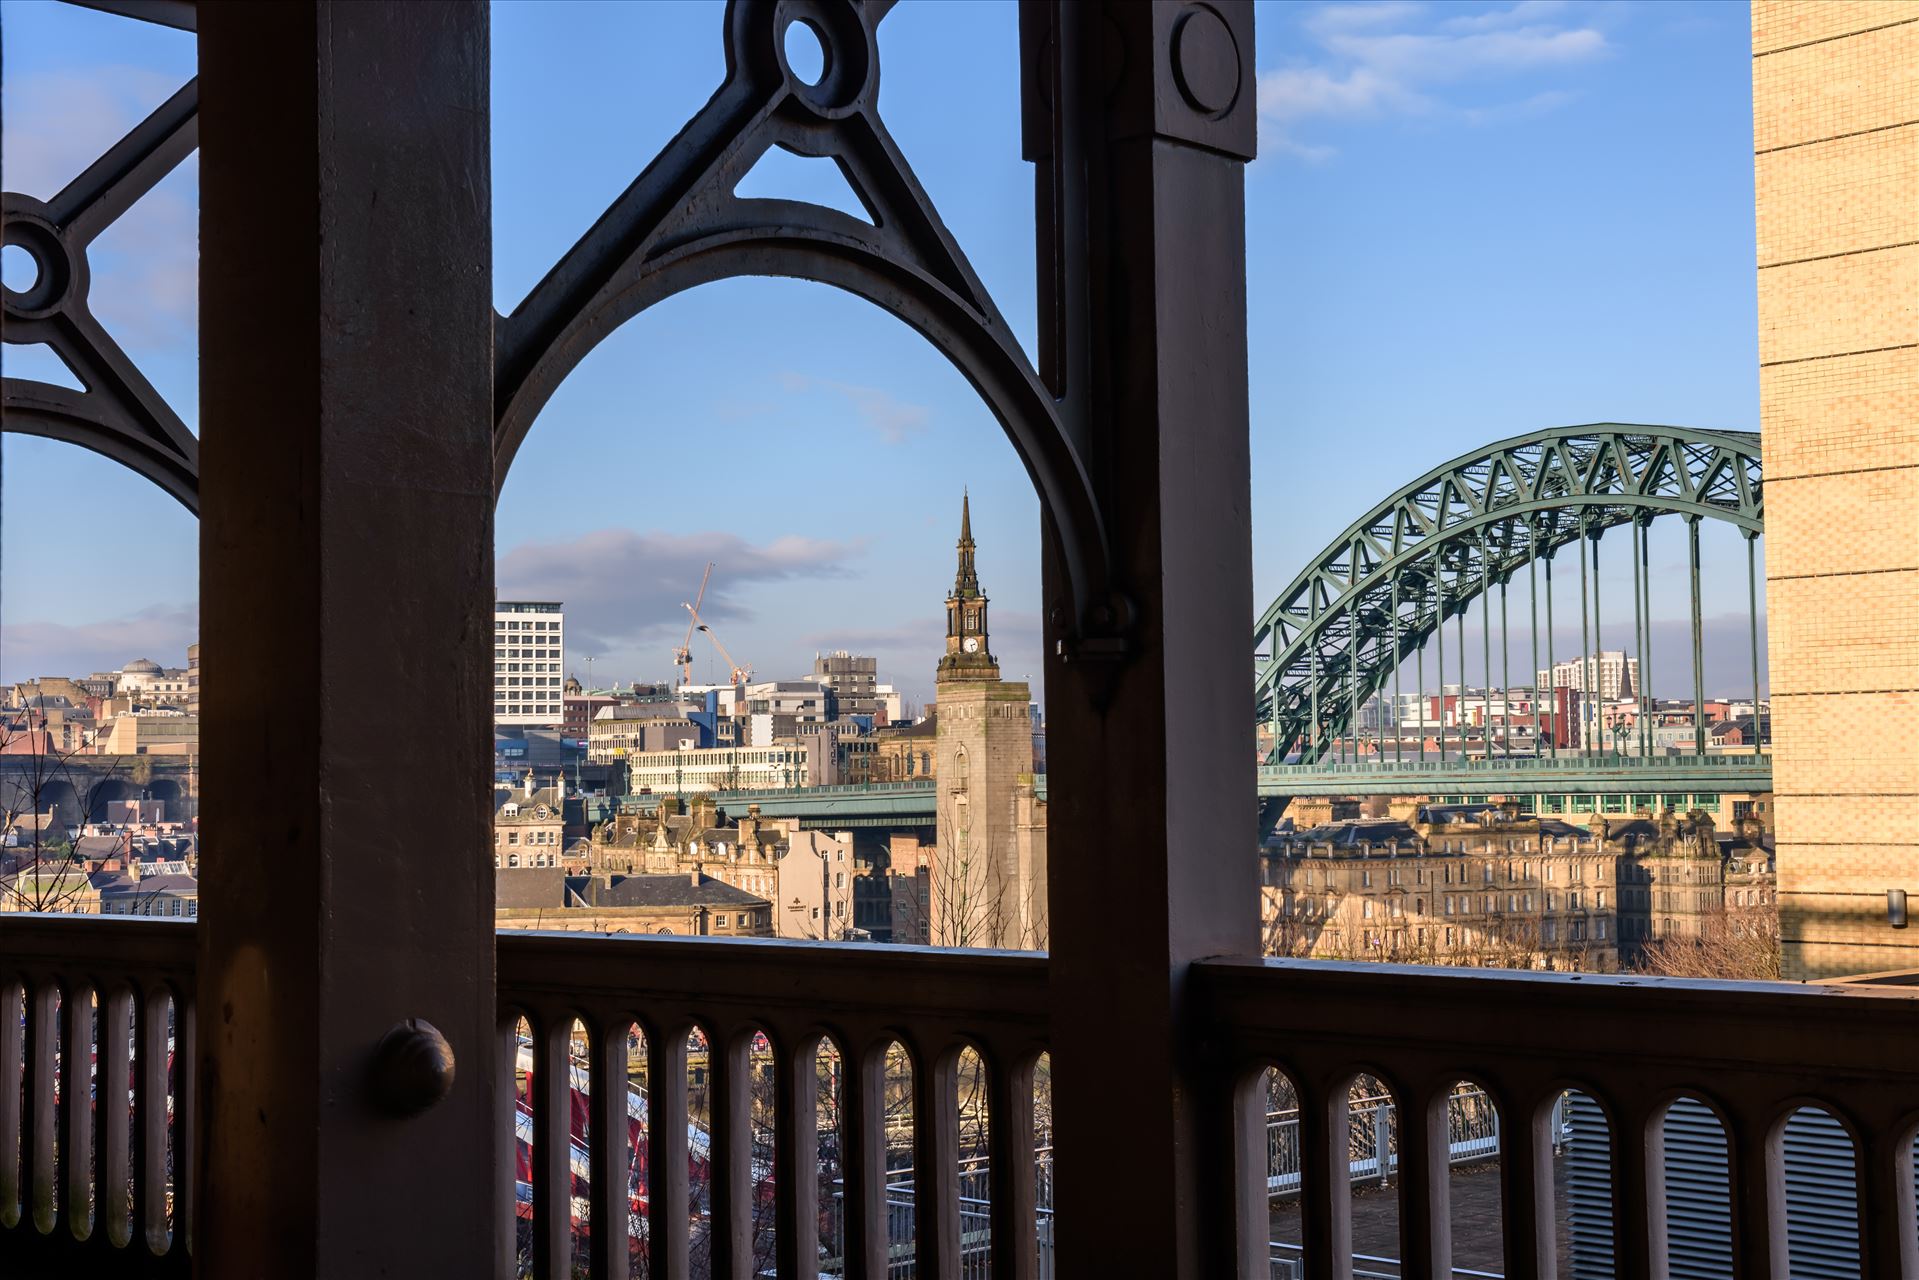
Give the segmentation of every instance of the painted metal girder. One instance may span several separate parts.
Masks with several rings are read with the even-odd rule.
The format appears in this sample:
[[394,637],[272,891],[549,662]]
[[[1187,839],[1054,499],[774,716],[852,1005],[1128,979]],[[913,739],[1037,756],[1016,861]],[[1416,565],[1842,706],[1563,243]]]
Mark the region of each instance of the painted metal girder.
[[1668,516],[1726,521],[1754,536],[1763,533],[1762,473],[1758,434],[1632,424],[1592,424],[1551,429],[1505,440],[1446,463],[1395,492],[1347,529],[1302,571],[1257,621],[1254,634],[1256,715],[1274,728],[1272,760],[1316,761],[1351,727],[1352,711],[1382,689],[1398,665],[1424,645],[1442,621],[1457,616],[1493,586],[1504,584],[1529,562],[1616,526]]

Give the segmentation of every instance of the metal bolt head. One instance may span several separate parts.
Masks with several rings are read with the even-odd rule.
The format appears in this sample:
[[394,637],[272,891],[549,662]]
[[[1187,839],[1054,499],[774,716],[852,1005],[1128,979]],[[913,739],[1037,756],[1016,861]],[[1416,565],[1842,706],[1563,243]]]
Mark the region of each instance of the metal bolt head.
[[431,1023],[421,1019],[407,1019],[389,1030],[376,1048],[369,1071],[369,1097],[379,1109],[395,1117],[410,1117],[428,1110],[449,1095],[455,1079],[455,1055],[449,1042]]

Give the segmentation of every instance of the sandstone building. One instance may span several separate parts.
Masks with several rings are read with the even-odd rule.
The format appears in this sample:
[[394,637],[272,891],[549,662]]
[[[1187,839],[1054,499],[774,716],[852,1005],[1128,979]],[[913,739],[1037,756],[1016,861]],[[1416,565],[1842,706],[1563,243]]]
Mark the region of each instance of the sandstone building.
[[1761,820],[1747,816],[1723,835],[1704,811],[1614,819],[1595,813],[1583,825],[1524,813],[1516,801],[1461,805],[1419,804],[1400,815],[1345,819],[1280,833],[1266,848],[1262,870],[1262,915],[1269,955],[1605,972],[1638,967],[1650,950],[1668,942],[1697,942],[1722,930],[1729,912],[1773,910],[1773,868]]
[[1004,681],[989,646],[988,599],[981,590],[970,523],[970,501],[963,497],[956,582],[946,601],[946,651],[936,671],[935,746],[937,789],[937,848],[929,857],[930,940],[937,945],[1033,948],[1045,946],[1047,907],[1044,808],[1034,796],[1034,742],[1030,687],[1023,681]]
[[1806,977],[1919,967],[1919,931],[1890,928],[1886,892],[1919,885],[1919,631],[1919,9],[1896,0],[1757,0],[1752,9],[1760,386],[1768,537],[1767,582],[1781,921],[1786,977]]

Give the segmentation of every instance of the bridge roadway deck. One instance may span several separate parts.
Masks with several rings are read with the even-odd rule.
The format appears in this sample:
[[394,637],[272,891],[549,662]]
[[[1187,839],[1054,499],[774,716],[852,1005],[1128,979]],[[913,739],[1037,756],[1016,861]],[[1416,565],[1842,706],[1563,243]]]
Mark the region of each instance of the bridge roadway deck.
[[[1261,797],[1464,794],[1554,794],[1587,795],[1644,793],[1759,792],[1771,790],[1770,756],[1689,755],[1657,757],[1569,756],[1516,760],[1262,766],[1258,772]],[[718,792],[714,798],[730,818],[744,815],[749,805],[757,805],[763,818],[797,818],[804,829],[933,827],[936,821],[937,795],[933,778],[912,781]],[[1038,775],[1035,788],[1042,801],[1046,796],[1045,776]]]

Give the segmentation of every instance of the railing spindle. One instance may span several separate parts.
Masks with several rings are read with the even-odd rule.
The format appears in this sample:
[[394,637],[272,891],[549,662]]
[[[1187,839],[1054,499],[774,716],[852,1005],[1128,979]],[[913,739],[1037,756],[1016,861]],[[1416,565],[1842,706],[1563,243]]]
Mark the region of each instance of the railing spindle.
[[1726,1125],[1732,1202],[1732,1238],[1735,1273],[1741,1280],[1771,1280],[1776,1271],[1785,1275],[1786,1239],[1786,1209],[1783,1165],[1763,1115],[1756,1119],[1749,1113],[1734,1113],[1731,1124]]
[[30,1198],[30,1216],[35,1228],[44,1235],[54,1230],[56,1201],[55,1172],[56,1099],[55,1070],[58,1046],[55,1002],[60,992],[51,981],[42,981],[30,991],[26,1047],[29,1148],[25,1162]]
[[1919,1276],[1919,1205],[1915,1204],[1915,1177],[1911,1135],[1901,1135],[1888,1125],[1860,1135],[1854,1149],[1858,1172],[1861,1276],[1912,1279]]
[[1615,1260],[1621,1280],[1667,1280],[1667,1243],[1663,1130],[1665,1107],[1647,1110],[1636,1104],[1619,1104],[1615,1098],[1617,1120],[1613,1128],[1615,1147],[1611,1164],[1614,1200]]
[[93,1107],[90,1103],[95,1082],[91,1077],[97,1067],[93,1035],[94,997],[90,988],[77,982],[70,986],[62,1007],[64,1039],[62,1098],[63,1124],[62,1146],[65,1189],[64,1208],[69,1234],[82,1241],[92,1233],[89,1208],[92,1201]]
[[961,1280],[961,1235],[958,1154],[957,1068],[962,1046],[956,1044],[921,1053],[915,1063],[915,1154],[914,1187],[917,1239],[917,1280]]
[[533,1085],[534,1137],[532,1154],[533,1236],[533,1269],[536,1280],[571,1280],[571,1118],[569,1036],[572,1021],[561,1012],[549,1010],[533,1022]]
[[0,981],[0,1227],[14,1228],[21,1220],[21,1184],[22,1152],[21,1102],[23,1090],[24,990],[9,976]]
[[131,1039],[133,1032],[133,995],[125,986],[115,986],[101,1003],[100,1061],[95,1094],[98,1108],[102,1150],[98,1181],[99,1222],[115,1247],[124,1247],[131,1241],[133,1225],[132,1205],[129,1196],[131,1169],[129,1161],[131,1130],[134,1118],[130,1109],[132,1078]]
[[992,1275],[997,1280],[1035,1280],[1037,1269],[1036,1202],[1033,1125],[1034,1115],[1034,1070],[1031,1058],[1008,1062],[996,1055],[982,1059],[990,1081],[989,1101]]
[[1352,1280],[1350,1217],[1350,1077],[1335,1078],[1330,1089],[1321,1088],[1323,1082],[1293,1077],[1298,1099],[1301,1189],[1302,1266],[1307,1280]]
[[[1401,1254],[1410,1275],[1450,1276],[1451,1248],[1448,1156],[1450,1135],[1446,1110],[1453,1088],[1432,1089],[1422,1084],[1394,1084],[1396,1104],[1400,1106],[1399,1145],[1399,1183]],[[1382,1162],[1387,1158],[1383,1143],[1378,1154]]]
[[496,1182],[496,1280],[519,1280],[517,1193],[517,1069],[519,1050],[519,1013],[511,1008],[503,1008],[497,1025],[494,1052],[500,1073],[494,1100],[495,1134],[505,1142],[496,1152],[495,1164]]
[[843,1159],[843,1235],[847,1280],[889,1280],[888,1210],[886,1200],[885,1072],[888,1043],[884,1041],[855,1051],[849,1049],[845,1062],[841,1111],[845,1121]]
[[626,1280],[628,1267],[631,1164],[628,1116],[627,1036],[624,1022],[609,1026],[601,1019],[590,1028],[590,1090],[592,1105],[589,1126],[591,1221],[590,1273],[595,1280]]
[[1552,1185],[1552,1096],[1542,1099],[1523,1094],[1496,1095],[1500,1105],[1499,1120],[1501,1141],[1499,1146],[1504,1252],[1508,1272],[1550,1280],[1557,1275],[1557,1247],[1553,1227],[1555,1209]]
[[167,1062],[169,1051],[168,1014],[171,996],[167,988],[157,983],[145,993],[139,1025],[137,1119],[141,1142],[139,1155],[140,1231],[149,1251],[159,1256],[169,1248],[167,1189]]
[[774,1044],[776,1097],[775,1110],[775,1181],[778,1273],[782,1280],[818,1280],[818,1159],[817,1056],[819,1036],[807,1034],[790,1043],[784,1037]]
[[675,1021],[661,1028],[658,1035],[648,1026],[648,1213],[651,1280],[687,1280],[689,1269],[687,1229],[689,1208],[687,1069],[687,1024]]
[[194,1190],[197,1179],[194,1138],[197,1120],[196,1070],[196,1003],[190,993],[176,993],[175,1012],[176,1023],[174,1124],[173,1129],[173,1179],[175,1203],[174,1250],[191,1253],[193,1248]]
[[751,1049],[753,1030],[708,1027],[709,1169],[711,1273],[715,1280],[751,1280],[755,1257],[754,1212],[757,1189],[753,1159],[751,1104]]

